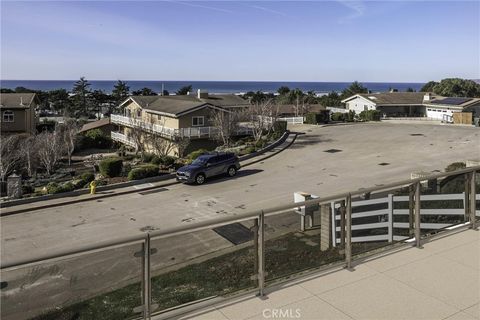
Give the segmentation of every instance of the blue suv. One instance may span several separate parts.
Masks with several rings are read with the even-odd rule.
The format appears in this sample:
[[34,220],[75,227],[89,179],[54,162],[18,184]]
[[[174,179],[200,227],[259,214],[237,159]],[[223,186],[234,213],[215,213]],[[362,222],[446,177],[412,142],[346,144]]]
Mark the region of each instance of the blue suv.
[[213,154],[206,154],[200,156],[189,165],[179,168],[176,173],[177,181],[188,183],[195,183],[199,185],[203,184],[207,178],[224,174],[226,174],[231,177],[235,176],[240,167],[239,158],[232,153],[215,153]]

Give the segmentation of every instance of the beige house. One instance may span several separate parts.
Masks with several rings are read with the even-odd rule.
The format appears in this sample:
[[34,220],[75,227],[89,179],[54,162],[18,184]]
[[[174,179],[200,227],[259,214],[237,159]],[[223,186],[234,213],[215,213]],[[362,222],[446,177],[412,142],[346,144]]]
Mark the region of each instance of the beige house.
[[38,99],[35,93],[0,93],[1,133],[2,135],[26,133],[27,134],[34,134],[36,131],[36,124],[35,109],[38,104]]
[[[212,125],[212,114],[219,111],[229,113],[234,110],[248,107],[250,103],[242,98],[234,95],[209,95],[203,92],[199,92],[195,95],[161,96],[131,96],[120,105],[125,110],[123,115],[111,115],[111,123],[118,125],[118,131],[112,132],[112,139],[137,149],[138,144],[142,144],[144,149],[151,152],[157,152],[151,140],[163,142],[171,145],[168,153],[177,156],[181,153],[187,153],[199,148],[212,148],[216,145],[215,138],[218,129]],[[239,130],[238,135],[249,133],[245,131]]]

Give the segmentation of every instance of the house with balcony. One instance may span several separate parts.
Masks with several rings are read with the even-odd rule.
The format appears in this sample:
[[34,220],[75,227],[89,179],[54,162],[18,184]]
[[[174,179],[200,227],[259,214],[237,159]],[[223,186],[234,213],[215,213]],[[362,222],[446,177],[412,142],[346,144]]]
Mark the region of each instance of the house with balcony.
[[[111,114],[111,123],[119,128],[111,134],[113,140],[124,144],[135,149],[138,143],[144,144],[144,149],[155,153],[154,147],[149,143],[150,138],[162,139],[174,145],[169,153],[176,156],[201,148],[214,148],[216,144],[215,138],[218,132],[212,121],[212,117],[215,112],[223,112],[228,114],[250,106],[249,102],[236,95],[210,95],[199,90],[196,95],[154,96],[131,96],[119,105],[124,109],[124,114]],[[239,135],[245,135],[249,133],[248,127],[240,128],[234,134]],[[180,149],[180,145],[187,141],[187,145]],[[143,137],[138,138],[139,131]]]
[[36,131],[36,122],[35,109],[39,102],[35,93],[0,93],[1,135],[20,134],[34,134]]
[[386,117],[425,117],[434,120],[440,120],[446,122],[453,122],[453,114],[457,112],[471,112],[475,118],[480,116],[480,98],[452,97],[447,97],[436,95],[430,93],[412,92],[387,92],[385,93],[379,93],[357,94],[342,100],[348,110],[352,110],[358,114],[363,111],[372,110],[378,110]]

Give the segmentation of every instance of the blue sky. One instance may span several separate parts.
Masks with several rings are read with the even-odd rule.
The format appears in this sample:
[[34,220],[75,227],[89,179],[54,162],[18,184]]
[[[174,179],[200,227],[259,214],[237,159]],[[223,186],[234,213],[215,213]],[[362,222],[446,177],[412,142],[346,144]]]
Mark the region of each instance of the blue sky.
[[1,79],[76,79],[83,75],[90,80],[114,79],[133,80],[214,80],[303,81],[378,81],[421,82],[449,77],[480,78],[480,1],[221,1],[171,1],[72,1],[1,1]]

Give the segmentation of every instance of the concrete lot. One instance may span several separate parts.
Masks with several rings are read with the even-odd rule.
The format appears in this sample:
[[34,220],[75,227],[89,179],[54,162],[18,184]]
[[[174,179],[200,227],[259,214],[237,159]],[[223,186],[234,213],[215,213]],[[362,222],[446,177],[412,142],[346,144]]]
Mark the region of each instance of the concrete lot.
[[[6,261],[14,257],[34,255],[126,236],[210,219],[292,202],[294,191],[305,191],[321,196],[410,178],[410,172],[420,170],[424,171],[443,170],[449,163],[480,157],[480,132],[477,128],[446,126],[391,124],[380,123],[325,127],[305,126],[296,126],[292,129],[306,132],[288,149],[269,159],[241,170],[235,179],[222,178],[213,180],[202,186],[177,185],[145,195],[136,193],[93,201],[18,214],[1,218],[1,260]],[[343,151],[335,153],[328,153],[323,151],[334,148]],[[390,163],[382,167],[378,163]]]
[[267,300],[256,297],[246,297],[229,301],[225,303],[178,318],[179,319],[237,320],[250,319],[293,319],[306,320],[339,319],[458,319],[471,320],[480,319],[480,258],[479,254],[480,238],[478,231],[468,230],[425,244],[423,249],[410,248],[383,256],[355,266],[354,271],[341,270],[323,275],[312,276],[283,287],[273,288],[267,295]]

